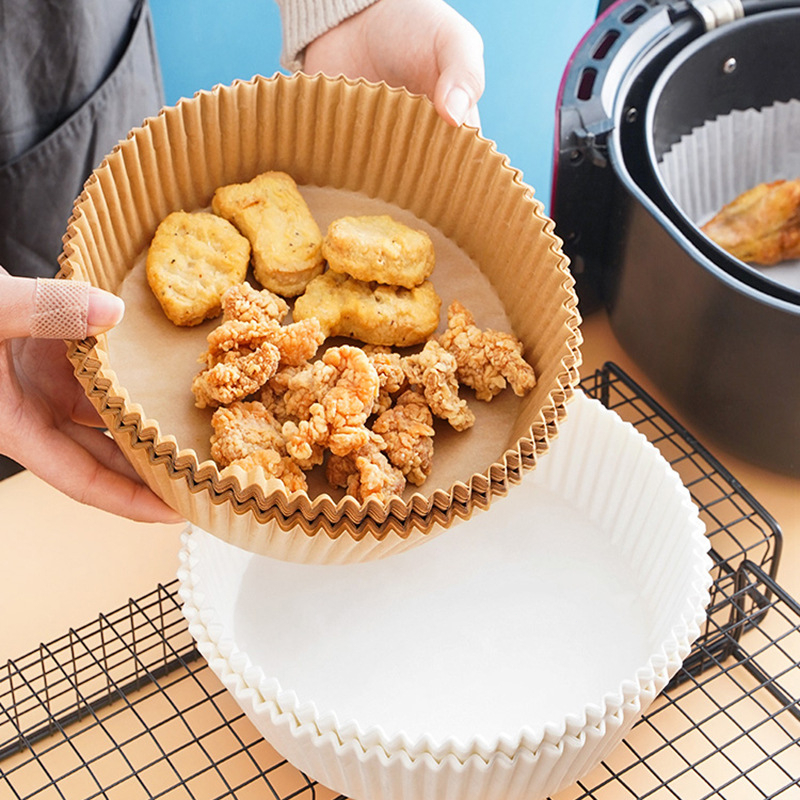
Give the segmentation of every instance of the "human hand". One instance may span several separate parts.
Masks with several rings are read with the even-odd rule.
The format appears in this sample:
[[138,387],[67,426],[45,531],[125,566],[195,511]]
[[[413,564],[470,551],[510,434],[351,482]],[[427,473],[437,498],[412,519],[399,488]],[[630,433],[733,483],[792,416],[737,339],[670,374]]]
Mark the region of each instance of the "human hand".
[[[148,522],[178,522],[181,518],[142,483],[113,440],[102,431],[103,422],[85,395],[66,357],[64,339],[95,335],[114,326],[122,317],[124,305],[113,295],[91,287],[85,295],[86,287],[65,281],[44,281],[45,289],[37,291],[37,280],[11,277],[0,267],[0,452],[10,457],[62,492],[79,501],[134,520]],[[75,313],[55,316],[45,313],[48,306],[42,298],[49,298],[51,308],[67,307],[70,291],[78,293],[73,305]]]
[[484,90],[483,44],[480,35],[470,23],[442,0],[379,0],[311,42],[305,49],[304,71],[310,74],[321,72],[353,78],[362,77],[372,81],[383,81],[392,86],[405,86],[410,91],[428,96],[441,116],[452,125],[464,123],[479,126],[477,103]]

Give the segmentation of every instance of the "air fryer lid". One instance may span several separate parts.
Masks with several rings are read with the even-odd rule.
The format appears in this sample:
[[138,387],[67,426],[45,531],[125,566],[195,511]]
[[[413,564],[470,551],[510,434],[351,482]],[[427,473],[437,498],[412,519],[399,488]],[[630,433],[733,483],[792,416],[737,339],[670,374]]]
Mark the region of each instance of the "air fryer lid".
[[[721,27],[696,39],[673,58],[655,83],[648,102],[645,129],[650,165],[654,174],[656,190],[652,199],[696,247],[731,275],[751,287],[776,298],[800,305],[800,292],[794,276],[800,265],[793,266],[793,280],[789,283],[775,276],[779,271],[759,270],[729,255],[698,230],[697,225],[704,222],[687,213],[686,189],[679,180],[667,185],[661,162],[686,137],[709,122],[728,117],[740,136],[747,136],[747,142],[736,141],[736,148],[725,144],[723,153],[712,146],[694,153],[694,160],[685,165],[686,175],[705,193],[707,204],[715,193],[708,187],[718,187],[716,194],[727,201],[759,182],[800,177],[800,147],[795,130],[775,130],[761,118],[773,119],[757,113],[800,97],[800,72],[797,49],[800,38],[800,14],[796,8],[756,14]],[[798,119],[787,113],[781,113],[778,120]],[[708,217],[720,208],[706,208]]]

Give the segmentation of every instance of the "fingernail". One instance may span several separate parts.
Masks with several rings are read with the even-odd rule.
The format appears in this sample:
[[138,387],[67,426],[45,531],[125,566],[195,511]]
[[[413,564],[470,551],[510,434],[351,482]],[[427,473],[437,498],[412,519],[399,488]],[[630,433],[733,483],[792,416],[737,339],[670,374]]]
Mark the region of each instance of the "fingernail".
[[87,336],[92,336],[112,328],[120,322],[124,313],[124,303],[120,298],[108,292],[92,287],[89,291],[89,299],[87,315]]
[[459,87],[454,87],[448,93],[445,100],[445,108],[453,121],[457,125],[461,125],[465,120],[471,106],[471,99],[465,90]]

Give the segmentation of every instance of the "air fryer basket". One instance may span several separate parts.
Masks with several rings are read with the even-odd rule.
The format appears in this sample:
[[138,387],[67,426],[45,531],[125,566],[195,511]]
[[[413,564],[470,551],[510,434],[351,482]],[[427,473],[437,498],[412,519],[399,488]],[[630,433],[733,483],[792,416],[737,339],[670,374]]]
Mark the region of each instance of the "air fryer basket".
[[[800,98],[800,60],[797,49],[800,38],[800,10],[789,9],[745,18],[733,25],[721,27],[688,45],[668,66],[657,81],[649,98],[645,127],[649,158],[660,193],[659,204],[696,246],[738,279],[760,291],[796,304],[800,303],[800,293],[769,277],[769,270],[759,271],[731,256],[702,235],[666,186],[657,164],[685,136],[705,123],[726,116],[737,110],[759,110]],[[722,172],[733,173],[739,168],[736,163],[726,164],[726,152],[713,152],[705,154]],[[765,150],[774,142],[756,139],[749,146]],[[791,147],[796,136],[787,131],[783,145]],[[786,159],[781,162],[780,154],[771,154],[779,171],[783,162],[790,169]],[[751,178],[755,182],[773,179],[773,175],[766,174]],[[784,173],[785,178],[800,177],[799,173]],[[758,161],[763,162],[765,154],[760,152]],[[757,128],[751,134],[761,133]]]
[[[599,302],[605,305],[616,336],[629,354],[696,430],[728,451],[773,469],[800,475],[800,297],[793,290],[775,282],[724,253],[706,238],[675,203],[660,178],[657,161],[683,137],[702,124],[737,109],[758,108],[800,97],[800,62],[797,53],[800,29],[800,4],[725,1],[715,4],[740,10],[711,30],[691,3],[622,0],[609,8],[579,45],[565,73],[559,105],[557,166],[554,176],[552,213],[575,267],[579,297],[586,311]],[[725,159],[725,153],[712,153],[708,157]]]

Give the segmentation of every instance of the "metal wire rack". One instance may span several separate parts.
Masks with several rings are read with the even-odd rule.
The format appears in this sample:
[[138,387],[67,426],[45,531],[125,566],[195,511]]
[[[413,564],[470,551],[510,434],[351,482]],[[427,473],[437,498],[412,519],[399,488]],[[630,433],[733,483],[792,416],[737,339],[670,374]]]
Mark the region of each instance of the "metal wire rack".
[[[279,756],[256,731],[199,655],[180,611],[176,582],[168,583],[0,667],[0,799],[191,798],[196,800],[330,798],[335,794],[312,781]],[[800,799],[800,606],[775,583],[782,538],[774,521],[727,471],[619,368],[610,363],[582,383],[585,393],[601,400],[644,433],[674,466],[692,493],[707,526],[715,564],[714,586],[707,625],[678,676],[610,757],[581,782],[559,794],[558,800],[642,798],[679,798],[683,800],[771,798]]]

